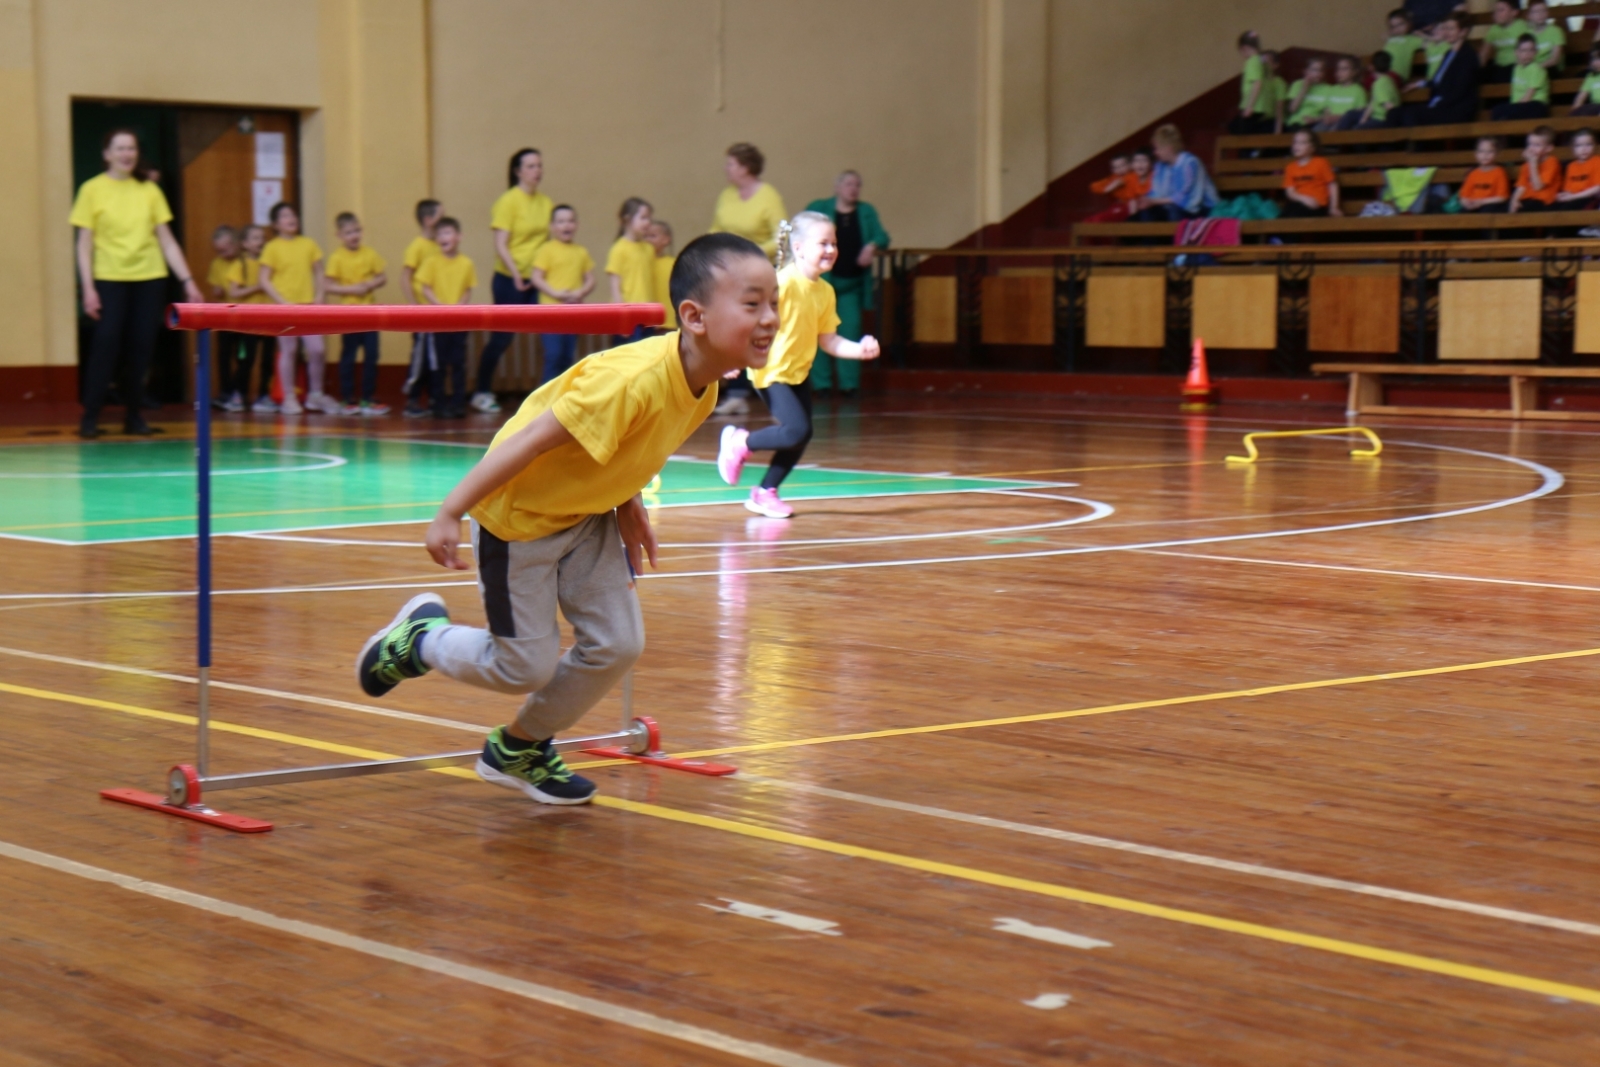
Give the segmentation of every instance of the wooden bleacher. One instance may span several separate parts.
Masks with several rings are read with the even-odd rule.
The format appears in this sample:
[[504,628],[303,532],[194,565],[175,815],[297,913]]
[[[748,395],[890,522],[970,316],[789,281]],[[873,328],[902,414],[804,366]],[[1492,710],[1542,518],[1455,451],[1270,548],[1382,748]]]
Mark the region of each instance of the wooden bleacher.
[[[1289,235],[1364,234],[1383,235],[1419,240],[1426,234],[1439,241],[1468,231],[1489,232],[1571,229],[1600,225],[1600,212],[1592,209],[1583,211],[1558,211],[1513,215],[1408,214],[1372,217],[1249,220],[1241,223],[1241,232],[1244,238]],[[1134,223],[1079,223],[1073,226],[1073,244],[1079,244],[1086,238],[1164,239],[1170,243],[1179,224],[1167,222],[1138,222]]]

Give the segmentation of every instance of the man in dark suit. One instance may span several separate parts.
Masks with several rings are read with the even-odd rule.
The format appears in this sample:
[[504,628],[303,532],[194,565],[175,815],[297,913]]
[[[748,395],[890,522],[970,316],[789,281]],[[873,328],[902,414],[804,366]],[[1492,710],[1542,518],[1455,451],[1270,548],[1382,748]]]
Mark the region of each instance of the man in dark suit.
[[1458,14],[1452,14],[1439,21],[1438,30],[1441,40],[1450,46],[1432,78],[1420,84],[1429,92],[1428,101],[1407,105],[1402,118],[1406,126],[1470,123],[1477,120],[1481,63],[1477,52],[1467,44],[1467,28]]

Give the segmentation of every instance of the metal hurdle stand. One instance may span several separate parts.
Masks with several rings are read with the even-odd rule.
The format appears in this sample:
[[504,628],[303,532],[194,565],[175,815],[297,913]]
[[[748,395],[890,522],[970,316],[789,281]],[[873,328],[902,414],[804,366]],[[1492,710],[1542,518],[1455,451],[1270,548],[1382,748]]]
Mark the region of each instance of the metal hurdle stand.
[[[211,326],[226,326],[236,331],[275,334],[325,334],[382,328],[430,332],[445,324],[467,330],[467,323],[484,323],[479,328],[529,332],[627,332],[639,325],[658,325],[664,320],[660,305],[556,305],[525,307],[462,306],[451,308],[381,307],[308,307],[287,309],[263,305],[174,305],[168,316],[172,329],[197,329],[196,408],[197,735],[195,764],[176,764],[169,770],[165,797],[126,787],[101,790],[100,797],[242,833],[270,832],[273,823],[214,810],[203,802],[202,793],[438,768],[478,757],[480,748],[418,756],[217,775],[210,774],[211,560],[211,449],[210,378]],[[631,672],[622,681],[622,722],[615,732],[555,741],[554,748],[716,777],[736,773],[733,766],[668,756],[661,751],[659,727],[653,718],[633,714],[633,678]]]

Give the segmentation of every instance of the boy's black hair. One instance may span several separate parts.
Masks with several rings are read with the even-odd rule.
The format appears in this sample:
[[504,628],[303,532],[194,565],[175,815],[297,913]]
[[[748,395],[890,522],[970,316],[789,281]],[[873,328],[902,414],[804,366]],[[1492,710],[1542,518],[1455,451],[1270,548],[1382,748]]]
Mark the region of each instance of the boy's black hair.
[[1258,33],[1253,30],[1248,30],[1241,33],[1237,40],[1237,47],[1241,47],[1248,46],[1260,50],[1260,39]]
[[441,202],[435,199],[421,199],[417,203],[414,210],[415,219],[419,225],[425,224],[427,217],[439,211],[442,207]]
[[298,216],[298,210],[293,204],[286,201],[280,201],[272,206],[268,213],[269,221],[274,227],[280,213],[285,209],[294,210]]
[[1587,136],[1592,140],[1598,140],[1594,130],[1586,127],[1575,131],[1572,135],[1572,140],[1576,140],[1578,137]]
[[359,225],[359,220],[356,214],[352,212],[346,211],[339,213],[336,217],[335,222],[336,230],[341,229],[349,224],[355,224]]
[[1538,42],[1537,38],[1532,33],[1522,33],[1517,40],[1518,47],[1525,43],[1532,44],[1537,48]]
[[757,245],[746,238],[731,233],[712,233],[697,238],[686,245],[676,259],[669,279],[669,293],[674,309],[688,299],[703,304],[707,301],[715,281],[715,270],[725,267],[732,258],[748,256],[767,260],[766,253]]
[[1504,144],[1503,140],[1500,136],[1494,135],[1484,135],[1477,138],[1475,142],[1475,148],[1485,142],[1491,143],[1496,152],[1503,150]]
[[578,214],[575,207],[566,203],[556,204],[552,209],[551,213],[552,219],[555,213],[565,210],[570,212],[576,217]]
[[1391,10],[1386,19],[1404,19],[1408,25],[1414,26],[1414,17],[1411,12],[1402,7]]
[[1392,57],[1387,51],[1379,51],[1372,56],[1370,62],[1373,70],[1379,73],[1388,73],[1392,68]]
[[455,218],[450,216],[446,216],[439,219],[435,225],[435,232],[440,228],[450,228],[456,230],[459,234],[463,230],[460,222]]

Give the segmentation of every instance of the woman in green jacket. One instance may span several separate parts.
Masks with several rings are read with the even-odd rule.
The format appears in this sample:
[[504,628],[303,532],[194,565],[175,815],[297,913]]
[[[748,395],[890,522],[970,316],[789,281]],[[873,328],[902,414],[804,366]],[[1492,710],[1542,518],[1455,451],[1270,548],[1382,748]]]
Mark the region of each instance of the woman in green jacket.
[[[859,341],[863,335],[863,311],[873,307],[873,258],[876,251],[888,248],[889,237],[872,205],[860,200],[861,178],[857,172],[848,169],[836,180],[834,197],[813,201],[806,209],[826,215],[834,221],[838,238],[838,258],[833,270],[823,276],[835,289],[837,313],[841,321],[837,334],[852,341]],[[858,391],[861,371],[858,360],[838,360],[819,350],[811,372],[810,383],[815,393],[822,393],[837,388],[841,396],[850,397]]]

